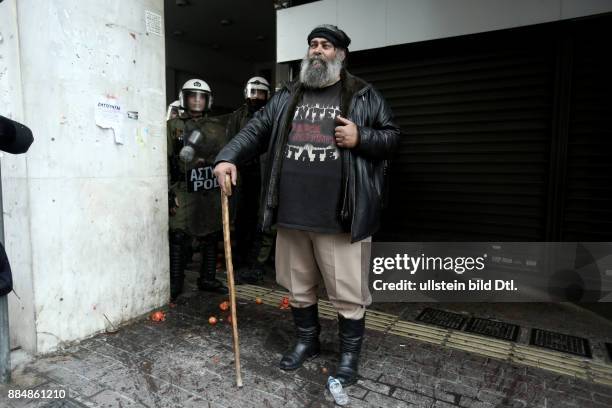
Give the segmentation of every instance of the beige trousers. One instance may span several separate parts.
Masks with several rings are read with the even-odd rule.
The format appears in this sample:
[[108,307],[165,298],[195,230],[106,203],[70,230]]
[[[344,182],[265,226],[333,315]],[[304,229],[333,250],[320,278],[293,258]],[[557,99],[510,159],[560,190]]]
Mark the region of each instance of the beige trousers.
[[339,314],[348,319],[361,319],[364,315],[366,306],[370,305],[372,300],[368,285],[368,275],[362,271],[362,251],[361,242],[371,242],[371,237],[351,244],[349,233],[334,234],[309,232],[279,227],[277,232],[276,245],[276,279],[279,284],[288,290],[290,294],[289,298],[291,306],[301,308],[317,303],[317,292],[322,276],[329,299]]

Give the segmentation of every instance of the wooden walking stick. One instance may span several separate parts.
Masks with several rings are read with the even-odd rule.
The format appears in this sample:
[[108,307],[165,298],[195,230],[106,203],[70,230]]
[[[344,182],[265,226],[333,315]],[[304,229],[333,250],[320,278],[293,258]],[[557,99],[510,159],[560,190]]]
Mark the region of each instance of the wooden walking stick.
[[[238,387],[242,387],[242,382],[240,364],[240,356],[236,308],[236,296],[235,291],[233,267],[231,250],[230,229],[229,213],[228,196],[222,190],[221,194],[222,206],[222,213],[223,229],[225,256],[227,273],[227,279],[230,295],[231,313],[233,337],[233,347],[235,359],[236,383]],[[231,196],[231,182],[230,175],[226,173],[225,183],[226,188]]]

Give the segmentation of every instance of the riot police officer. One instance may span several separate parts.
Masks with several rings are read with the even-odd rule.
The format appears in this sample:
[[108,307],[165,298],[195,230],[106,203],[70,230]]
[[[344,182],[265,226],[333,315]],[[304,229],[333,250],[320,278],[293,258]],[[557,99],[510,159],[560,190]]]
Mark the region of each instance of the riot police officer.
[[168,107],[167,112],[166,121],[168,121],[177,117],[180,116],[182,110],[180,106],[180,101],[178,100],[174,100]]
[[198,79],[191,79],[184,84],[179,95],[180,108],[184,111],[179,116],[168,121],[169,205],[170,211],[170,265],[171,299],[175,299],[182,292],[186,259],[185,252],[193,237],[198,238],[202,260],[198,282],[198,289],[220,293],[227,293],[227,288],[215,278],[218,247],[222,226],[220,204],[220,190],[212,170],[215,156],[228,141],[224,121],[208,116],[213,100],[212,91],[205,81]]
[[[241,165],[238,169],[240,174],[237,192],[237,211],[235,224],[236,250],[236,263],[240,268],[238,274],[239,282],[255,283],[263,278],[263,264],[270,255],[273,239],[269,233],[263,233],[257,229],[257,224],[261,185],[261,170],[260,157]],[[261,76],[254,76],[248,80],[244,88],[244,104],[231,114],[227,126],[228,136],[231,138],[241,130],[257,111],[265,105],[270,97],[271,91],[269,82]]]

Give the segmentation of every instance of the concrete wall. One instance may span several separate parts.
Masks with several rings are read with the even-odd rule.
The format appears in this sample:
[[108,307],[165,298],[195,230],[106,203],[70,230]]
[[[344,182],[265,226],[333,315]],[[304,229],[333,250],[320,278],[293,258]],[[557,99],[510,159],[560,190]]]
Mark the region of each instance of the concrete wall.
[[[0,45],[0,113],[20,119],[33,130],[35,141],[26,156],[2,156],[2,181],[7,251],[13,267],[17,295],[8,295],[13,345],[31,352],[44,353],[57,348],[60,343],[84,338],[105,329],[107,317],[116,325],[166,303],[168,295],[167,190],[165,131],[165,55],[162,20],[161,35],[146,31],[145,10],[163,16],[163,0],[94,0],[85,2],[77,0],[8,0],[0,4],[0,31],[4,40]],[[127,110],[139,112],[138,120],[123,118],[123,144],[116,144],[112,130],[95,126],[94,111],[96,99],[103,94],[117,98]]]
[[[26,155],[15,156],[0,152],[0,157],[2,180],[3,214],[6,251],[9,257],[14,276],[14,293],[9,294],[10,323],[11,343],[13,347],[19,345],[28,350],[36,350],[34,301],[29,214],[30,214]],[[19,45],[19,33],[17,25],[17,13],[16,0],[5,0],[0,6],[0,114],[24,122]]]
[[579,17],[612,11],[612,1],[608,0],[381,0],[377,1],[363,0],[325,0],[277,11],[277,63],[301,59],[306,51],[306,37],[315,25],[326,23],[339,25],[352,39],[350,50],[355,51],[462,35],[529,25]]

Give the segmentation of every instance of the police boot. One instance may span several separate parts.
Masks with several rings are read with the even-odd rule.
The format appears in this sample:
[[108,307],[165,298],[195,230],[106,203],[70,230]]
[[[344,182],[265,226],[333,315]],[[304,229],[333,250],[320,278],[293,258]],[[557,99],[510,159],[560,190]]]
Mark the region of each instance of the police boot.
[[187,240],[187,236],[183,231],[177,230],[172,230],[170,233],[170,246],[169,250],[170,254],[170,298],[173,303],[182,292],[183,288],[185,264],[184,257],[184,248]]
[[202,260],[200,271],[200,276],[197,282],[199,290],[213,292],[221,294],[227,294],[228,290],[220,281],[215,278],[217,261],[217,240],[210,236],[203,240],[200,247]]
[[292,350],[286,353],[282,358],[280,362],[280,368],[284,370],[294,370],[302,366],[303,362],[319,355],[320,349],[319,335],[321,330],[318,318],[318,305],[314,304],[305,308],[291,308],[296,329],[297,341]]
[[264,280],[265,271],[264,269],[264,265],[258,262],[241,271],[239,275],[239,284],[244,283],[252,284],[256,284]]
[[357,381],[358,369],[358,362],[365,330],[365,316],[358,320],[347,319],[338,314],[338,322],[340,345],[340,357],[335,376],[342,384],[345,387],[353,384]]

